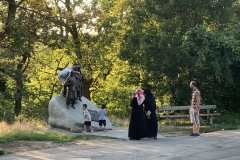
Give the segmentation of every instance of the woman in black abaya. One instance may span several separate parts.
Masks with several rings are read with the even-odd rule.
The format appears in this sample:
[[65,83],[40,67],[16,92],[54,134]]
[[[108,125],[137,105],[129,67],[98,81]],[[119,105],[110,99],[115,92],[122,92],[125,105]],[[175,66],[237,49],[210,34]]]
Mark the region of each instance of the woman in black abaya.
[[151,91],[152,90],[146,89],[144,89],[144,91],[145,99],[143,103],[144,105],[145,116],[148,132],[148,137],[154,137],[154,139],[157,139],[158,126],[156,112],[156,104],[155,99]]
[[147,128],[144,115],[143,106],[144,97],[143,93],[141,89],[137,89],[135,93],[132,97],[132,99],[130,105],[132,107],[132,111],[130,120],[128,134],[129,140],[139,140],[142,138],[148,137],[147,136]]

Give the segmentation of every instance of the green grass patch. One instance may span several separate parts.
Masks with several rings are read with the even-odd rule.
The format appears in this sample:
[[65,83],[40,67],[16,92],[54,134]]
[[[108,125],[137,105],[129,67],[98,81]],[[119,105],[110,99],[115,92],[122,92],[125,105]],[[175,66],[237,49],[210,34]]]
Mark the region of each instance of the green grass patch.
[[50,141],[59,143],[63,143],[72,141],[76,139],[81,139],[86,140],[97,137],[98,136],[92,135],[87,135],[83,134],[73,135],[61,134],[44,131],[43,129],[45,126],[36,122],[29,122],[25,121],[23,122],[16,122],[13,124],[8,124],[5,122],[0,122],[0,143],[8,143],[19,140],[36,141]]
[[164,133],[177,132],[182,131],[186,132],[190,132],[192,130],[192,126],[182,126],[168,125],[158,125],[158,132],[162,133],[160,132]]
[[121,127],[124,128],[128,128],[129,126],[130,119],[128,118],[120,118],[116,116],[113,115],[108,117],[110,122],[111,122],[113,126]]
[[[182,126],[178,125],[165,125],[159,124],[158,128],[158,132],[163,133],[180,132],[191,133],[192,131],[192,125],[186,125]],[[231,130],[238,129],[238,125],[234,124],[216,124],[214,125],[204,125],[200,126],[200,133],[206,133],[210,132],[221,131],[222,129],[225,130]]]
[[[207,117],[200,117],[201,126],[200,127],[200,133],[205,133],[217,131],[226,130],[231,130],[238,129],[240,124],[240,114],[238,113],[229,113],[225,115],[216,116],[215,115],[213,120],[214,124],[212,125],[210,125],[209,120]],[[192,131],[192,125],[190,122],[189,117],[185,117],[187,118],[172,118],[171,121],[171,126],[168,119],[166,118],[159,118],[158,127],[160,133],[182,132],[186,132],[191,133]]]
[[1,135],[0,142],[1,143],[7,143],[19,140],[37,141],[51,141],[59,143],[63,143],[72,141],[76,139],[81,139],[86,140],[90,138],[90,137],[94,137],[94,135],[86,135],[82,134],[78,135],[73,135],[75,136],[62,134],[53,133],[41,132],[43,133],[27,132],[17,132],[19,133],[10,134],[2,136]]
[[5,152],[1,147],[0,149],[0,155],[4,155],[5,153]]
[[211,132],[225,130],[231,130],[238,129],[238,125],[234,124],[214,124],[216,125],[206,126],[201,126],[200,128],[201,132],[206,132],[204,133],[208,132]]

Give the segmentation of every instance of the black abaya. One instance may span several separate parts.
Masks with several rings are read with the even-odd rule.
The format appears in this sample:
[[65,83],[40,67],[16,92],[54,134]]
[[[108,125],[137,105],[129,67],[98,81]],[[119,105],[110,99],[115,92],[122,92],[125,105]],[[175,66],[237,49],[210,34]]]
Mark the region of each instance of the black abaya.
[[149,89],[145,89],[144,91],[145,97],[145,99],[143,103],[144,105],[144,109],[146,113],[148,110],[151,111],[150,118],[147,117],[145,113],[145,116],[148,132],[148,137],[157,137],[158,128],[156,112],[156,106],[155,99],[152,94],[150,90]]
[[138,105],[136,96],[134,97],[131,102],[130,105],[132,107],[132,111],[129,125],[128,136],[131,139],[135,139],[139,140],[139,139],[147,137],[147,128],[144,115],[143,107],[142,103],[141,105]]

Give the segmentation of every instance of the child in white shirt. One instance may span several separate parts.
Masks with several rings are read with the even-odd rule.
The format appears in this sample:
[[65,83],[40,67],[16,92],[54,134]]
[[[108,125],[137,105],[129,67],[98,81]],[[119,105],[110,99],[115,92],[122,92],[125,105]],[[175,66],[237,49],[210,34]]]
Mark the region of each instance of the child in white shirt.
[[87,128],[88,126],[91,130],[91,132],[93,132],[91,124],[91,116],[87,109],[87,104],[83,104],[82,107],[83,111],[83,115],[85,119],[84,124],[84,131],[82,132],[87,132]]

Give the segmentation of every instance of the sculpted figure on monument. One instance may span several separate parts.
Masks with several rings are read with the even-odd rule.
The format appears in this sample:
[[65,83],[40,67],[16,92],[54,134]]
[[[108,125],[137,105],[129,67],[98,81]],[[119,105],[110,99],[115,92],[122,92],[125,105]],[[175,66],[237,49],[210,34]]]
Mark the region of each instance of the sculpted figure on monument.
[[[81,67],[77,65],[73,67],[73,71],[69,72],[69,75],[66,80],[64,84],[65,85],[67,89],[66,96],[66,100],[67,108],[69,109],[68,105],[71,103],[73,108],[75,109],[74,104],[75,104],[77,99],[79,99],[81,102],[82,92],[84,76],[81,71],[80,68]],[[79,73],[80,71],[80,75]]]

